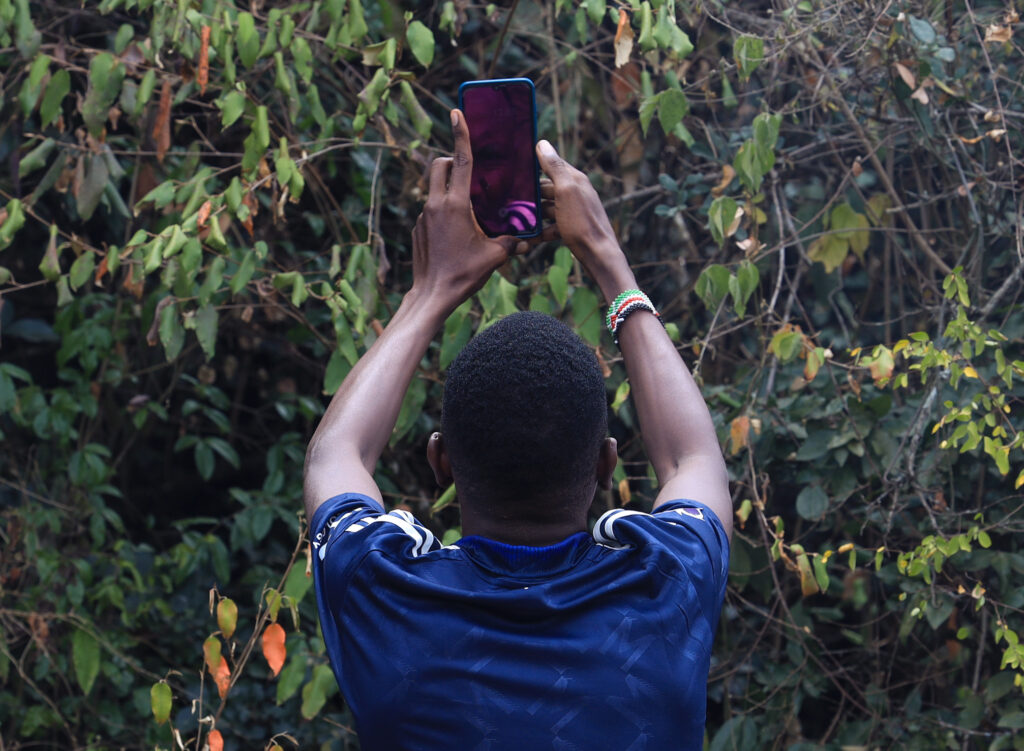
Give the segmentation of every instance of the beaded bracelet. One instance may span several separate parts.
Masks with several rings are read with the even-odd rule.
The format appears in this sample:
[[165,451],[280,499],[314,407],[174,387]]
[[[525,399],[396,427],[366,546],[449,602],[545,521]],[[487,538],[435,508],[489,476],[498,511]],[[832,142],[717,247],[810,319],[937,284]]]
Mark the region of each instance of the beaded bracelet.
[[618,345],[618,337],[617,333],[623,321],[632,313],[638,310],[645,310],[651,313],[664,324],[658,312],[648,297],[638,289],[629,289],[619,294],[613,301],[606,316],[606,325],[613,337],[613,341]]

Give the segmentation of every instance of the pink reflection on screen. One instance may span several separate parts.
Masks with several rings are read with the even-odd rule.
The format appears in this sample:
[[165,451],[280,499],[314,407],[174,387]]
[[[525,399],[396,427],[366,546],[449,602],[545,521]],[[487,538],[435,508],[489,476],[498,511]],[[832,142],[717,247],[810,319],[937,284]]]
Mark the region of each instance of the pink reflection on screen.
[[504,84],[496,86],[467,87],[463,93],[463,107],[470,133],[474,160],[471,193],[472,202],[477,219],[484,231],[491,235],[507,233],[516,234],[531,232],[536,228],[538,216],[535,193],[532,128],[532,106],[530,88],[525,84]]

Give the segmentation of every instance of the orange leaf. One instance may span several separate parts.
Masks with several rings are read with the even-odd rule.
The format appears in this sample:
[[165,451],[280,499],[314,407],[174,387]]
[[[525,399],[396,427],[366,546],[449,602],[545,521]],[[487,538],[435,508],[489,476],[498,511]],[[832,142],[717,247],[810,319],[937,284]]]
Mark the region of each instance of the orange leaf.
[[209,732],[207,742],[210,751],[223,751],[224,743],[221,732],[215,729]]
[[216,670],[213,675],[216,684],[218,689],[219,696],[223,699],[226,695],[230,686],[230,678],[231,674],[230,669],[225,658],[222,656]]
[[109,272],[108,260],[106,256],[105,256],[100,262],[96,270],[94,278],[94,283],[101,286],[101,278]]
[[285,635],[284,629],[278,623],[271,623],[266,628],[262,636],[262,648],[263,654],[269,665],[274,676],[277,676],[284,664],[286,656]]
[[156,143],[157,159],[162,163],[165,155],[171,144],[170,114],[172,99],[171,81],[165,79],[161,92],[157,116],[153,128],[152,135]]
[[625,9],[620,8],[617,30],[614,38],[615,60],[615,67],[619,68],[627,64],[629,61],[633,46],[634,33],[630,24],[629,15]]
[[201,27],[201,40],[198,65],[197,77],[197,81],[201,94],[205,94],[205,90],[208,82],[209,70],[209,53],[210,27],[206,25]]
[[224,598],[218,603],[217,610],[217,622],[225,638],[230,638],[234,632],[237,624],[238,609],[236,604],[229,598]]
[[744,414],[733,419],[730,424],[730,453],[736,455],[743,448],[749,446],[749,437],[751,425],[751,421],[749,417]]
[[204,227],[210,215],[212,207],[212,201],[208,200],[203,203],[198,212],[197,217],[197,226],[200,230]]
[[718,184],[714,186],[711,190],[712,195],[716,197],[723,195],[736,174],[735,170],[731,165],[725,164],[722,168],[722,176]]

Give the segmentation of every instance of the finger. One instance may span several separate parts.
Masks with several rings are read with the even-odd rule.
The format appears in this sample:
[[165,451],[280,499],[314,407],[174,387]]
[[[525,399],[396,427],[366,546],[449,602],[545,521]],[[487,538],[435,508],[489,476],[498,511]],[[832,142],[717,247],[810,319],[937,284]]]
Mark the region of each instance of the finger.
[[543,200],[541,206],[542,216],[547,219],[554,219],[556,215],[556,205],[554,200]]
[[505,252],[506,256],[513,254],[521,240],[513,236],[507,235],[503,235],[491,239],[501,246]]
[[555,198],[554,184],[549,181],[551,180],[543,179],[540,184],[540,192],[543,199],[551,200]]
[[441,157],[436,159],[431,163],[429,178],[429,192],[428,199],[431,197],[440,198],[444,195],[448,181],[448,176],[452,166],[453,159],[449,157]]
[[469,201],[472,169],[472,156],[470,138],[464,115],[460,110],[454,108],[451,112],[451,119],[454,137],[454,153],[449,187],[450,193],[456,198]]
[[537,144],[536,150],[539,163],[542,169],[556,186],[558,182],[567,178],[572,167],[560,157],[550,142],[545,139],[541,139]]

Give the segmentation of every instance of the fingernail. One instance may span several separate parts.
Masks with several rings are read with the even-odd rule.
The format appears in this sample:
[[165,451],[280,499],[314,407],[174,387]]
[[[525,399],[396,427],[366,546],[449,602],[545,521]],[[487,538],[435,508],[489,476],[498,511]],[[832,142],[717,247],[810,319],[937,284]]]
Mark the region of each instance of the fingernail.
[[529,248],[528,243],[521,241],[516,244],[514,252],[518,255],[524,254]]
[[457,110],[452,110],[450,114],[451,119],[451,123],[454,128],[458,126],[459,119]]
[[546,139],[542,139],[538,142],[538,146],[543,155],[548,158],[552,158],[557,156],[557,153],[552,145]]

